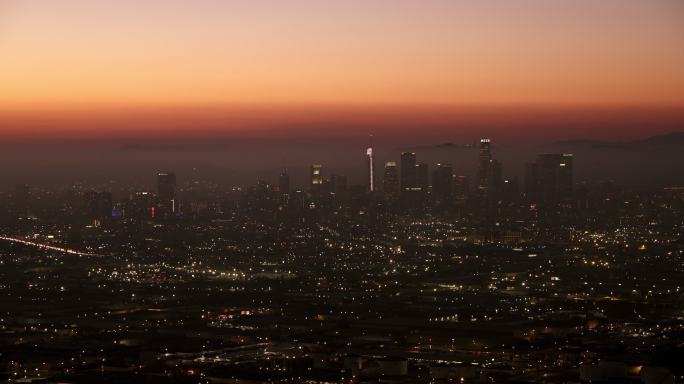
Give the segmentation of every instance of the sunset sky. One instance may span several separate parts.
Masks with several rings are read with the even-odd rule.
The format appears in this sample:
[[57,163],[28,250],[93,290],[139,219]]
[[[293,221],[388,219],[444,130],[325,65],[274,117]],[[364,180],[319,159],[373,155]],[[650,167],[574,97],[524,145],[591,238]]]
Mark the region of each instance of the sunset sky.
[[623,134],[627,137],[671,130],[684,120],[684,1],[676,0],[225,0],[0,0],[0,130],[6,137],[59,136],[124,136],[199,133],[229,136],[264,132],[286,135],[308,132],[335,135],[345,123],[361,131],[380,130],[410,121],[409,132],[424,122],[442,132],[480,126],[496,127],[505,135],[509,120],[530,125],[533,133],[556,123],[563,128],[562,136]]

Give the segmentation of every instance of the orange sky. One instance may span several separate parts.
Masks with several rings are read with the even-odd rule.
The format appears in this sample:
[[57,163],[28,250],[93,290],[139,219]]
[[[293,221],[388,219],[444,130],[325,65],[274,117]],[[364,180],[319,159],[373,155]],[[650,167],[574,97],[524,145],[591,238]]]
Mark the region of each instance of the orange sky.
[[[38,132],[88,132],[144,129],[144,121],[156,121],[154,130],[172,126],[182,117],[185,126],[192,125],[192,111],[222,110],[221,119],[199,119],[209,130],[246,131],[261,125],[277,125],[279,115],[294,124],[298,117],[307,122],[305,105],[315,104],[319,110],[328,108],[331,116],[344,121],[344,105],[351,114],[361,106],[402,105],[401,109],[435,107],[458,110],[474,105],[478,108],[524,105],[530,115],[530,105],[603,107],[630,106],[653,108],[684,106],[684,3],[680,0],[515,0],[232,0],[114,0],[0,0],[0,130],[8,134],[29,136]],[[131,119],[115,118],[122,108]],[[278,112],[266,118],[253,111]],[[392,121],[385,113],[383,123]]]

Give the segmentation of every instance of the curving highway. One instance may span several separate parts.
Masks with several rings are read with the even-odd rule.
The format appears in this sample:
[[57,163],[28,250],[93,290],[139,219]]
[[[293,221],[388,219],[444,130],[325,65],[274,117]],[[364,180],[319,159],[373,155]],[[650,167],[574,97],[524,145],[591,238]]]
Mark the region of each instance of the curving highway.
[[0,241],[6,241],[16,243],[33,247],[45,250],[54,251],[68,254],[72,255],[83,256],[102,256],[94,253],[82,252],[72,249],[57,247],[52,245],[33,242],[18,238],[9,237],[5,236],[0,236]]

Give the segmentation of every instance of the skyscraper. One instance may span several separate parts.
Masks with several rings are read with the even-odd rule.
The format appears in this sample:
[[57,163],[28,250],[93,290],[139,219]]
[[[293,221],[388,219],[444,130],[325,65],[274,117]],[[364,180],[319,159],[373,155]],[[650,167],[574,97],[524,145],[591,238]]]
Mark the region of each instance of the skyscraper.
[[454,192],[456,198],[462,201],[465,200],[470,191],[470,177],[462,175],[457,175],[459,176],[454,176],[453,192]]
[[141,220],[154,219],[156,215],[156,209],[152,192],[142,191],[138,191],[131,194],[127,203],[125,210],[126,217],[133,218],[137,220]]
[[95,226],[99,226],[111,220],[113,207],[112,192],[98,192],[92,191],[87,194],[89,214]]
[[573,154],[542,154],[537,157],[536,163],[526,165],[525,174],[525,192],[528,200],[549,204],[558,203],[571,197],[573,189]]
[[368,184],[368,192],[375,192],[375,169],[373,149],[372,147],[368,147],[366,151],[366,168]]
[[572,175],[573,169],[573,156],[570,154],[543,154],[538,157],[538,173],[540,192],[540,196],[543,202],[559,202],[570,197],[572,193],[572,187],[573,179]]
[[451,164],[437,164],[432,179],[432,192],[435,202],[440,203],[445,203],[451,200],[453,195],[453,170]]
[[157,175],[157,186],[158,198],[161,200],[172,200],[175,198],[176,190],[176,177],[175,173],[167,172],[159,172]]
[[157,194],[159,209],[158,214],[162,216],[170,215],[176,212],[177,209],[176,204],[176,177],[175,173],[169,172],[159,172],[157,175]]
[[389,199],[394,199],[398,198],[400,191],[400,184],[398,171],[396,162],[390,161],[385,163],[384,171],[383,184],[383,188],[385,196]]
[[408,191],[416,186],[416,154],[412,152],[403,152],[401,155],[401,166],[400,181],[402,191]]
[[503,181],[503,172],[501,163],[497,160],[490,160],[489,172],[487,180],[488,185],[488,189],[492,192],[496,193],[501,192]]
[[537,162],[525,163],[524,176],[524,194],[526,199],[531,202],[539,202],[539,171]]
[[423,192],[427,192],[430,184],[429,181],[429,165],[425,163],[420,164],[416,165],[416,180],[415,187]]
[[322,189],[323,183],[322,169],[322,165],[318,164],[314,164],[311,168],[310,177],[310,182],[311,192],[314,194],[320,194]]
[[490,183],[489,180],[491,174],[490,170],[492,158],[491,151],[491,140],[488,138],[483,138],[480,140],[479,155],[478,182],[478,189],[482,191],[486,191]]
[[330,190],[334,193],[339,197],[343,197],[347,191],[348,185],[347,178],[345,175],[333,174],[330,179]]
[[489,195],[495,195],[501,191],[503,181],[502,166],[498,160],[493,159],[491,151],[491,140],[487,138],[480,139],[479,158],[479,165],[477,175],[477,188],[480,193],[486,196]]

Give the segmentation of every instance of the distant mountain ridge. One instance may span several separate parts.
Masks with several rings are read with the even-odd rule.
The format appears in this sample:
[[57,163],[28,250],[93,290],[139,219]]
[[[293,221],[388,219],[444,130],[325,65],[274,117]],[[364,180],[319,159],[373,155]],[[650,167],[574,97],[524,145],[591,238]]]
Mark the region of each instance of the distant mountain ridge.
[[658,147],[665,146],[669,147],[678,146],[684,146],[684,132],[680,131],[660,135],[656,135],[643,139],[621,142],[614,142],[586,139],[558,141],[548,144],[547,147],[566,147],[600,149],[642,149],[650,147]]
[[469,143],[470,144],[459,144],[452,142],[447,142],[433,145],[422,145],[404,148],[400,150],[409,150],[413,151],[418,150],[445,149],[443,150],[452,149],[472,149],[477,147],[473,144]]

